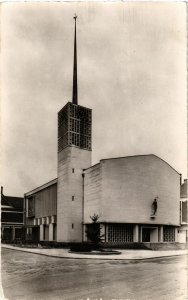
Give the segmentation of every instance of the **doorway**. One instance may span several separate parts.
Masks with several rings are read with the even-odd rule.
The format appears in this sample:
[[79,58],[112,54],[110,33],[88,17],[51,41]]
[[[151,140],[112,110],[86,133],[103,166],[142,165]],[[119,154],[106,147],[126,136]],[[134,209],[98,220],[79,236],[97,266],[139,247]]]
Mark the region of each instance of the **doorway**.
[[142,235],[141,240],[143,242],[149,243],[149,242],[153,243],[157,243],[158,241],[158,227],[151,227],[147,226],[149,227],[145,226],[147,227],[142,227],[142,232],[141,230]]
[[37,242],[41,239],[40,238],[39,226],[37,227],[33,227],[32,230],[32,237],[33,241]]
[[142,242],[150,242],[150,228],[143,228],[142,231]]

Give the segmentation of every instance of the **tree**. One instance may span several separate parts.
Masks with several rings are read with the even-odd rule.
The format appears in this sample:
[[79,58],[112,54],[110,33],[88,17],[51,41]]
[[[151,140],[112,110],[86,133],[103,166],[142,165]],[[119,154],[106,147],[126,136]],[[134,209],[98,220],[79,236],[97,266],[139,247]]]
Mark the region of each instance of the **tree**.
[[90,218],[92,221],[92,223],[88,225],[87,226],[86,232],[87,238],[93,244],[93,248],[95,249],[99,249],[100,247],[100,245],[103,240],[104,235],[102,234],[101,233],[100,223],[98,223],[99,216],[96,214],[92,215],[94,216],[90,216]]

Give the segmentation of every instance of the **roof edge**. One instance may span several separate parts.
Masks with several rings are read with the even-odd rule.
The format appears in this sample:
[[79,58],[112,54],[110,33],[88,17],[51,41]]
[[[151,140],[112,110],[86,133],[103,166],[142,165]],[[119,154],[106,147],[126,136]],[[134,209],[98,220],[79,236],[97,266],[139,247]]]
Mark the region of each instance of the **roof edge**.
[[83,169],[83,171],[85,171],[89,170],[89,169],[94,167],[98,165],[100,165],[100,160],[99,162],[87,168]]
[[180,173],[167,162],[158,156],[154,154],[141,154],[139,155],[134,155],[119,157],[115,157],[111,158],[101,159],[99,163],[103,161],[115,159],[129,158],[133,157],[148,156],[154,156],[156,157],[165,163],[171,168],[178,174],[180,175],[182,173]]
[[32,194],[40,191],[52,185],[56,184],[58,179],[56,178],[52,180],[34,189],[24,194],[26,196],[32,195]]

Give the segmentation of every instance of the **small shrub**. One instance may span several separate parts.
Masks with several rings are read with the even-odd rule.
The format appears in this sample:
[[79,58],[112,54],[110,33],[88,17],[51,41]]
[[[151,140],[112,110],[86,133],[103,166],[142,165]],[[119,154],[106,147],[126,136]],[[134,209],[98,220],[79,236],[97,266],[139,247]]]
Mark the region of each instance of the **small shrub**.
[[86,232],[87,239],[92,243],[92,247],[94,250],[98,250],[102,248],[102,243],[104,239],[104,234],[101,233],[101,230],[100,223],[98,223],[99,216],[96,214],[92,215],[94,216],[90,216],[92,223],[87,225]]
[[76,252],[91,252],[92,248],[92,245],[88,243],[74,243],[76,244],[71,244],[70,249],[71,251]]

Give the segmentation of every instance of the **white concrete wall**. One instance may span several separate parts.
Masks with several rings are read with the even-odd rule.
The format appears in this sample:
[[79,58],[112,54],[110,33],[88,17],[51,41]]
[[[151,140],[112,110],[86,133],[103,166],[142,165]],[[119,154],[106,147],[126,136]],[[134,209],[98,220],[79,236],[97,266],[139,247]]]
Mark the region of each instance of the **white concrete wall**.
[[[85,221],[89,221],[89,216],[95,211],[101,213],[100,222],[119,223],[156,224],[179,225],[179,215],[180,185],[179,174],[165,162],[159,158],[153,155],[144,155],[142,156],[137,156],[113,159],[103,160],[100,162],[101,166],[97,168],[100,170],[100,174],[96,175],[96,169],[93,173],[93,178],[88,178],[92,175],[92,170],[85,175],[85,181],[87,184],[85,187]],[[151,208],[153,200],[157,196],[159,197],[157,215],[155,218],[151,218]],[[94,183],[96,180],[95,189],[96,194],[94,197],[94,191],[92,196],[89,195],[90,184],[92,183],[94,189]]]
[[186,243],[186,231],[184,230],[180,230],[177,235],[177,242],[180,243]]
[[85,171],[84,182],[84,222],[86,223],[91,222],[90,216],[93,216],[94,214],[98,214],[100,218],[99,220],[101,220],[102,216],[102,207],[101,203],[102,199],[102,181],[101,164],[99,163]]
[[[82,211],[83,201],[83,180],[82,176],[83,170],[91,166],[91,151],[81,149],[71,146],[69,146],[64,149],[58,154],[58,177],[57,200],[57,241],[62,242],[78,242],[82,241],[82,217],[83,209]],[[72,201],[72,196],[74,196],[74,201]],[[71,172],[74,167],[74,173]],[[72,228],[72,224],[74,224],[74,228]]]

